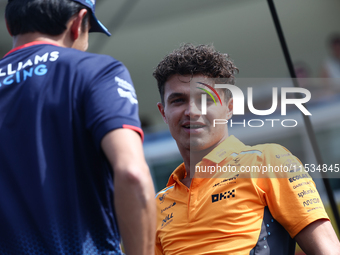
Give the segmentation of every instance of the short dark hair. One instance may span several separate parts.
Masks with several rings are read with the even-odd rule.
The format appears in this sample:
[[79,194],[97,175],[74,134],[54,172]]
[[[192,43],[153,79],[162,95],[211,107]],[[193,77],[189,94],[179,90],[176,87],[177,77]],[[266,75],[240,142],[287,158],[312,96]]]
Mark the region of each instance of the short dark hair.
[[165,56],[155,69],[153,75],[157,81],[158,87],[162,102],[164,105],[164,86],[167,80],[172,76],[176,74],[183,75],[193,75],[200,74],[212,78],[224,78],[233,79],[235,74],[239,71],[227,54],[216,51],[212,45],[201,45],[195,46],[192,44],[188,43],[183,45],[178,49]]
[[[67,23],[71,17],[83,9],[87,9],[89,14],[91,10],[83,5],[70,0],[10,0],[6,6],[5,17],[7,21],[10,32],[13,36],[34,32],[38,32],[49,35],[61,35],[66,29]],[[82,29],[85,30],[89,20],[89,15],[87,14],[84,19],[82,25]]]

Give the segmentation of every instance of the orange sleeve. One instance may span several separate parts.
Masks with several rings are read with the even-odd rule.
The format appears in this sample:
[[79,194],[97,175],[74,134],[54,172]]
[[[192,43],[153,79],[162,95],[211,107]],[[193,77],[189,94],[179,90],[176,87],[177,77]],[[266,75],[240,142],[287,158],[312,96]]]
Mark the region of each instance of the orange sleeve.
[[286,149],[282,146],[270,144],[266,146],[263,161],[263,165],[270,166],[277,167],[278,172],[273,168],[274,172],[265,174],[267,178],[257,178],[257,185],[261,190],[265,201],[272,215],[288,232],[293,239],[300,231],[311,223],[319,219],[329,219],[313,180],[303,167],[301,162]]

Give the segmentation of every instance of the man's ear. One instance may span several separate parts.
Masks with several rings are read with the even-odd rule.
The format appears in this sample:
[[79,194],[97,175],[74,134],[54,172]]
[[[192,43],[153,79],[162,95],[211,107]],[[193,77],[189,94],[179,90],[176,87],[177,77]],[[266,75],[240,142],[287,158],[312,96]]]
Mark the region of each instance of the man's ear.
[[11,37],[12,36],[13,36],[9,28],[9,26],[7,20],[8,19],[5,19],[6,25],[7,30]]
[[230,119],[232,117],[233,113],[233,98],[230,98],[228,101],[227,105],[228,111],[226,118],[226,119]]
[[78,39],[82,31],[82,23],[84,18],[88,11],[86,9],[82,9],[74,16],[73,17],[69,22],[71,22],[70,27],[71,25],[70,29],[73,42],[74,41]]
[[162,116],[165,123],[168,124],[164,111],[164,107],[162,103],[158,102],[157,105],[160,112]]

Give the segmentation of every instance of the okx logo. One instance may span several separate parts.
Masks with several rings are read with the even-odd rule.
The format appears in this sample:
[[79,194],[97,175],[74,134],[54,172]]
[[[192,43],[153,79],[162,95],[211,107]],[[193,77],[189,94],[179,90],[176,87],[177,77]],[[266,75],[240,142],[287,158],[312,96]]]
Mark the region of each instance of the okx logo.
[[213,194],[212,197],[212,203],[214,203],[222,200],[232,198],[230,197],[234,198],[235,196],[235,189],[234,189],[230,191],[224,192],[217,194]]

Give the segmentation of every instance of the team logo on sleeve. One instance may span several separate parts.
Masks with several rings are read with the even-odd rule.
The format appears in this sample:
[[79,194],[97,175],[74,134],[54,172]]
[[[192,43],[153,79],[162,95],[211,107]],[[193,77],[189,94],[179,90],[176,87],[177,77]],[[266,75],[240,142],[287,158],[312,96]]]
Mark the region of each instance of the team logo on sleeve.
[[118,85],[120,87],[127,91],[131,92],[132,96],[136,98],[136,95],[135,90],[132,84],[131,84],[125,80],[120,78],[117,75],[115,78],[115,81]]
[[279,159],[280,158],[289,156],[293,155],[291,153],[288,153],[284,154],[279,154],[275,155],[277,159],[278,158]]
[[120,97],[127,98],[130,102],[132,104],[138,104],[138,103],[137,99],[132,96],[131,92],[123,90],[124,89],[118,88],[117,90],[120,96]]
[[298,193],[298,195],[301,199],[302,198],[307,195],[310,194],[312,194],[316,192],[316,190],[311,188],[307,189],[309,190],[303,190],[302,192]]
[[289,182],[291,183],[297,181],[301,179],[309,178],[311,177],[307,174],[299,174],[301,175],[297,175],[293,177],[289,178]]
[[130,102],[132,104],[138,104],[138,103],[134,87],[128,82],[123,79],[122,79],[117,76],[115,78],[115,82],[117,83],[119,87],[117,90],[120,97],[127,98]]

